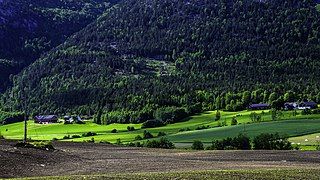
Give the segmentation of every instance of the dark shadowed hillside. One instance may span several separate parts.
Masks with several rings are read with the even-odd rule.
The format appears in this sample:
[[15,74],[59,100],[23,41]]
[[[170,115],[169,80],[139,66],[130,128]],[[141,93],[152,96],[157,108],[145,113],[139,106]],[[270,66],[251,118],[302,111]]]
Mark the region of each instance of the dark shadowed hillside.
[[33,62],[43,53],[65,41],[67,37],[83,28],[88,24],[94,20],[108,8],[117,1],[103,0],[45,0],[1,0],[0,3],[0,93],[9,85],[9,77],[11,74],[15,74],[21,71],[21,69]]
[[157,114],[168,111],[180,117],[204,110],[217,109],[237,110],[246,108],[249,103],[269,102],[275,107],[287,100],[299,100],[308,99],[320,102],[319,86],[320,28],[319,14],[316,10],[314,0],[273,0],[262,2],[246,0],[128,0],[109,10],[94,23],[72,36],[62,45],[37,61],[15,78],[15,87],[3,98],[5,102],[11,102],[17,109],[21,108],[20,104],[8,97],[25,92],[29,99],[28,104],[33,113],[56,113],[77,112],[83,114],[92,114],[98,112],[98,118],[103,114],[103,123],[118,121],[128,121],[137,122],[157,118]]

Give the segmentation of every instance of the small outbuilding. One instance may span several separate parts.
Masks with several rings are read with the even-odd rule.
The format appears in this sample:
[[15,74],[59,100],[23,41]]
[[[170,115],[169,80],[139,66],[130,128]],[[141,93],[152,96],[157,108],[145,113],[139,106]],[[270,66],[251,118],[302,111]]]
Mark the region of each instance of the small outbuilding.
[[34,121],[36,123],[42,124],[51,123],[57,123],[58,121],[58,116],[54,115],[38,115],[40,116],[35,116]]
[[261,103],[259,104],[251,104],[249,107],[250,110],[263,110],[271,108],[270,107],[270,105],[269,104]]

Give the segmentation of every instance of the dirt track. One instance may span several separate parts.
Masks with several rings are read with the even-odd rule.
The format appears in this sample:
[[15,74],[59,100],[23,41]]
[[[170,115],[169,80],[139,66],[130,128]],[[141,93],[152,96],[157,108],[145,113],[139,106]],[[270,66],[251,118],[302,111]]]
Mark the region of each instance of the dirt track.
[[110,145],[77,143],[66,143],[58,142],[53,145],[58,149],[54,152],[34,149],[16,148],[13,147],[14,142],[0,141],[0,178],[11,177],[44,176],[72,175],[87,174],[101,174],[123,172],[158,172],[177,171],[200,170],[240,169],[258,169],[265,168],[269,169],[282,168],[320,168],[320,152],[279,151],[198,151],[194,152],[178,150],[147,149],[141,148],[136,148],[118,147]]

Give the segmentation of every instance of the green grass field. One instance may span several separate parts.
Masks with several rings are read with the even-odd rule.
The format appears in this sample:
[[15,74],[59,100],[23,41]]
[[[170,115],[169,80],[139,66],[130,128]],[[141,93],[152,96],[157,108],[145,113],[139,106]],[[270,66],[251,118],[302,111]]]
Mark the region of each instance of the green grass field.
[[[215,121],[215,111],[211,111],[190,117],[187,121],[173,124],[170,124],[163,127],[148,129],[153,135],[157,135],[158,132],[165,132],[170,140],[176,143],[190,143],[194,140],[200,140],[207,143],[213,142],[213,140],[236,136],[240,133],[247,133],[251,138],[261,133],[273,133],[278,132],[293,137],[316,133],[320,133],[320,115],[299,115],[293,116],[293,112],[283,112],[282,114],[281,120],[275,121],[271,121],[271,113],[268,111],[254,111],[259,114],[263,114],[261,118],[263,122],[257,123],[252,123],[250,117],[251,111],[227,112],[221,111],[221,118],[219,121]],[[86,132],[94,132],[98,134],[94,138],[96,142],[103,141],[114,143],[120,138],[123,143],[134,141],[134,138],[138,135],[142,136],[144,129],[141,129],[141,124],[121,124],[99,125],[89,121],[82,125],[78,124],[64,125],[63,123],[55,124],[48,124],[44,125],[40,124],[36,124],[32,121],[28,121],[28,137],[34,140],[51,140],[54,138],[61,139],[67,135],[81,135]],[[5,138],[12,139],[22,139],[23,135],[23,122],[1,126],[0,127],[0,132]],[[66,141],[86,141],[91,139],[92,137],[73,138]],[[231,120],[235,115],[239,124],[235,126],[231,126]],[[196,128],[201,126],[210,126],[210,129],[199,130],[195,130]],[[228,126],[222,127],[218,127],[218,123],[226,121]],[[127,130],[127,126],[134,126],[136,130],[129,132]],[[117,129],[119,133],[111,133],[112,129]],[[191,129],[188,131],[180,132],[181,130],[187,128]]]
[[150,173],[122,173],[116,174],[92,175],[65,176],[59,177],[42,177],[26,178],[29,179],[62,179],[60,180],[69,179],[129,179],[141,180],[152,179],[220,179],[226,179],[230,180],[243,179],[271,179],[269,180],[278,179],[319,179],[320,175],[317,169],[275,169],[269,170],[263,169],[261,170],[218,170],[198,171],[176,172]]
[[275,133],[277,132],[281,134],[286,135],[290,137],[319,132],[320,128],[319,126],[320,122],[320,119],[304,119],[306,120],[300,119],[302,120],[285,120],[281,121],[265,122],[250,124],[246,124],[234,126],[221,127],[217,128],[208,129],[200,131],[196,131],[184,132],[171,135],[168,136],[171,141],[176,142],[191,142],[195,140],[200,140],[204,142],[210,142],[213,140],[222,139],[226,137],[234,137],[241,133],[245,133],[251,138],[258,135],[262,133]]
[[302,136],[295,137],[288,139],[292,142],[296,144],[300,143],[302,145],[307,145],[307,146],[318,144],[320,145],[320,133],[313,133],[315,134],[310,134]]

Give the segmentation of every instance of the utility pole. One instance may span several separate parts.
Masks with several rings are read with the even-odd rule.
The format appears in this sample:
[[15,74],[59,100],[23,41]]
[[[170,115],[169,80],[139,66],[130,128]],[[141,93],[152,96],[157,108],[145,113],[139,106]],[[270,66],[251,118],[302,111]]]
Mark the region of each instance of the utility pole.
[[25,113],[24,117],[25,115],[24,120],[24,138],[23,143],[27,143],[27,116]]
[[23,104],[24,118],[24,134],[23,143],[27,143],[27,122],[28,118],[27,113],[27,105],[26,90],[26,86],[25,88],[23,82],[21,88],[22,88],[22,92],[21,101],[23,101],[22,104]]

